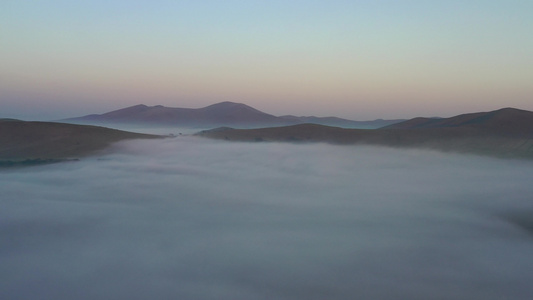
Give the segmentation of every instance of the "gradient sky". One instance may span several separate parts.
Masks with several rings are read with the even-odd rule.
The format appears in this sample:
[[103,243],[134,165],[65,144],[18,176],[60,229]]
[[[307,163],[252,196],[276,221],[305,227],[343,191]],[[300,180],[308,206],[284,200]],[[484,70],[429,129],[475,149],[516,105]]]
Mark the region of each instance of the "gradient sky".
[[0,116],[42,120],[100,113],[137,104],[198,108],[222,101],[242,102],[268,113],[324,116],[332,115],[359,120],[382,118],[408,118],[418,116],[450,116],[462,113],[510,107],[533,110],[533,0],[393,1],[316,1],[310,0],[226,1],[47,1],[1,0],[0,8]]

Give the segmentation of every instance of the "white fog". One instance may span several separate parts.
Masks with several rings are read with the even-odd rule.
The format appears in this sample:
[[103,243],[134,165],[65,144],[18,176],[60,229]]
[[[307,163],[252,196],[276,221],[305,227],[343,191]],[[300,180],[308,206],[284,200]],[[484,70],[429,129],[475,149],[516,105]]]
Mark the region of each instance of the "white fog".
[[180,135],[174,139],[123,142],[114,146],[115,152],[71,162],[42,166],[0,170],[0,299],[7,299],[420,299],[530,299],[533,294],[533,236],[526,223],[533,218],[533,162],[424,151],[320,144],[304,145],[269,143],[228,143]]

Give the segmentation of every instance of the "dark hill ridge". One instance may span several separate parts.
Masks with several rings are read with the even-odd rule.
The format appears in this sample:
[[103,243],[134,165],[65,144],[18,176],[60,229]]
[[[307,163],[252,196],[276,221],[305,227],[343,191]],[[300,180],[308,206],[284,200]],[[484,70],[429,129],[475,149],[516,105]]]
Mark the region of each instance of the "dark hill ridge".
[[244,130],[240,129],[231,129],[207,131],[201,132],[197,135],[211,138],[242,141],[313,142],[325,142],[337,144],[356,144],[377,145],[395,147],[407,147],[426,148],[445,151],[472,153],[504,157],[533,158],[533,112],[514,109],[502,109],[496,111],[461,115],[452,118],[438,119],[415,118],[396,125],[383,128],[370,130],[360,129],[348,129],[311,124],[306,124],[283,127]]
[[291,125],[305,123],[311,123],[327,125],[350,128],[376,128],[391,124],[403,120],[379,120],[362,122],[332,117],[321,118],[319,117],[307,117],[285,116],[279,117],[265,113],[242,103],[226,102],[222,102],[202,108],[170,108],[159,105],[155,106],[138,105],[98,115],[99,114],[88,115],[83,117],[60,120],[63,122],[70,122],[86,124],[112,124],[121,123],[174,126],[205,128],[212,127],[229,126],[239,128],[254,128]]
[[49,122],[32,122],[9,120],[11,121],[0,121],[0,161],[41,160],[67,159],[76,158],[93,153],[96,151],[104,149],[112,143],[128,139],[142,139],[163,138],[160,136],[134,133],[101,127],[84,125],[78,125]]
[[495,134],[510,135],[517,135],[533,137],[533,112],[511,108],[505,108],[494,111],[464,114],[448,118],[435,119],[423,118],[416,118],[406,121],[384,127],[384,129],[410,129],[433,128],[449,128],[454,127],[473,128]]

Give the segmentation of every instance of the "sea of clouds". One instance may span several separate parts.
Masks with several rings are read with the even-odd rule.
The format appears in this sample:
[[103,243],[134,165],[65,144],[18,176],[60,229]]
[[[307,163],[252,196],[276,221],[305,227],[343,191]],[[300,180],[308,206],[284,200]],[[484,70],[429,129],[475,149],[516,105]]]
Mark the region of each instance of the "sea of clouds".
[[112,152],[74,162],[32,167],[0,170],[0,299],[9,299],[378,299],[529,299],[533,293],[533,235],[522,220],[533,219],[533,162],[414,150],[401,150],[375,147],[262,143],[232,143],[179,135],[174,139],[129,141],[115,145]]

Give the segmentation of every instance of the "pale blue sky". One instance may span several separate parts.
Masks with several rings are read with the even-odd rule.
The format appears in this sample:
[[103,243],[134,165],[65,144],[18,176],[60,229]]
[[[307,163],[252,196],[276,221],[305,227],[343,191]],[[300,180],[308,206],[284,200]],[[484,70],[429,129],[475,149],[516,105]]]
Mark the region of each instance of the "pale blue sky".
[[221,101],[243,102],[272,114],[333,115],[354,119],[395,118],[435,115],[447,116],[465,112],[490,110],[508,106],[533,110],[533,1],[192,1],[17,1],[5,0],[0,3],[0,117],[20,117],[28,119],[60,118],[106,111],[140,103],[178,107],[200,107]]

